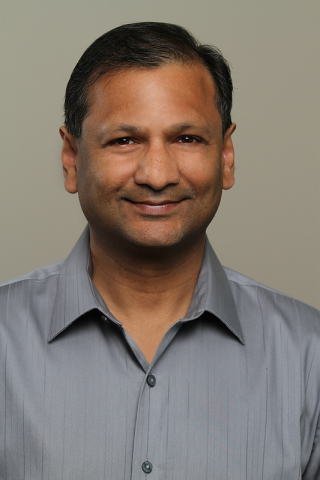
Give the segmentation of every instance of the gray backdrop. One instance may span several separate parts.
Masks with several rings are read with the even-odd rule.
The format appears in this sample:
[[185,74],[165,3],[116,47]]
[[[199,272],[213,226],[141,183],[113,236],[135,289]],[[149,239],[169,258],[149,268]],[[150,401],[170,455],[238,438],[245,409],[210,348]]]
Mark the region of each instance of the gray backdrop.
[[259,281],[320,308],[320,190],[319,186],[320,100],[319,88],[320,72],[320,16],[318,0],[221,1],[205,0],[89,0],[54,0],[2,0],[0,4],[1,104],[1,158],[0,191],[1,211],[0,280],[25,273],[30,270],[65,257],[69,252],[85,224],[77,199],[64,191],[60,155],[61,141],[57,130],[63,122],[62,109],[65,85],[75,64],[86,47],[102,33],[122,23],[150,20],[178,23],[191,30],[201,41],[218,46],[231,63],[235,88],[233,119],[238,125],[234,138],[236,153],[236,186],[225,194],[219,212],[209,228],[209,237],[222,263]]

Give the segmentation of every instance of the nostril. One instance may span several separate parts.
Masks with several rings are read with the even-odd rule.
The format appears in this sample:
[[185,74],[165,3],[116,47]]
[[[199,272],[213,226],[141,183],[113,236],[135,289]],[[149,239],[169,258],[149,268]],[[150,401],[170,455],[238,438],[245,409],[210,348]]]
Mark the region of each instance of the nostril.
[[164,188],[168,185],[178,184],[180,180],[180,174],[179,169],[177,163],[173,159],[169,157],[170,158],[152,159],[144,158],[140,163],[135,173],[134,178],[136,183],[142,185],[147,185],[155,190],[160,190]]

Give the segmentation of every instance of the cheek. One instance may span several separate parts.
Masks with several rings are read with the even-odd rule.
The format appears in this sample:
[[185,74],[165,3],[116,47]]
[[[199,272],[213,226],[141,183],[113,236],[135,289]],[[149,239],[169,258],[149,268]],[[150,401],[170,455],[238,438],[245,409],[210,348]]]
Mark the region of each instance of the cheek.
[[117,164],[117,162],[103,157],[101,158],[93,159],[80,166],[78,174],[78,181],[79,195],[92,196],[99,196],[107,197],[121,188],[127,180],[129,175],[127,170]]
[[206,159],[204,161],[201,159],[197,159],[194,164],[184,164],[184,175],[192,187],[197,191],[200,196],[209,197],[211,198],[216,196],[222,190],[223,180],[223,175],[222,168],[220,162],[213,162]]
[[106,196],[105,174],[99,167],[98,163],[86,158],[79,162],[78,169],[78,193],[80,204],[84,214],[89,222],[97,213],[97,210],[103,206]]

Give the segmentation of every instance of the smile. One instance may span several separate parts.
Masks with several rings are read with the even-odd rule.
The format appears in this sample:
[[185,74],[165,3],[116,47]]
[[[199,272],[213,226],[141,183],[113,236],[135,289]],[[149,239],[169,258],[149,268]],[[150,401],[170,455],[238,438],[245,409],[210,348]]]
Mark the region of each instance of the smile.
[[179,206],[180,206],[183,200],[177,201],[163,200],[165,201],[157,202],[144,201],[142,202],[130,202],[134,207],[142,213],[149,215],[164,215],[170,213],[175,210]]

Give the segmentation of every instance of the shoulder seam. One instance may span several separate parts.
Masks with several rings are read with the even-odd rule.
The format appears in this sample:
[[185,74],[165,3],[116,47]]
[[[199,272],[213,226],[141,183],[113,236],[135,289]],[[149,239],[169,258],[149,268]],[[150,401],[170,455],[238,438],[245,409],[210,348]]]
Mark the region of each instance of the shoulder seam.
[[273,288],[255,281],[246,276],[244,279],[248,281],[242,281],[234,275],[232,270],[229,276],[226,271],[228,281],[242,286],[243,287],[252,287],[258,290],[265,290],[281,297],[284,297],[295,302],[305,305],[307,307],[311,308],[316,311],[318,311],[318,309],[302,300],[297,299],[290,295],[274,289]]
[[26,281],[43,281],[52,276],[59,275],[60,271],[61,270],[56,270],[44,276],[39,278],[35,278],[30,275],[29,277],[28,273],[26,276],[19,277],[15,279],[9,280],[0,284],[0,288],[6,287],[7,286],[17,284]]

